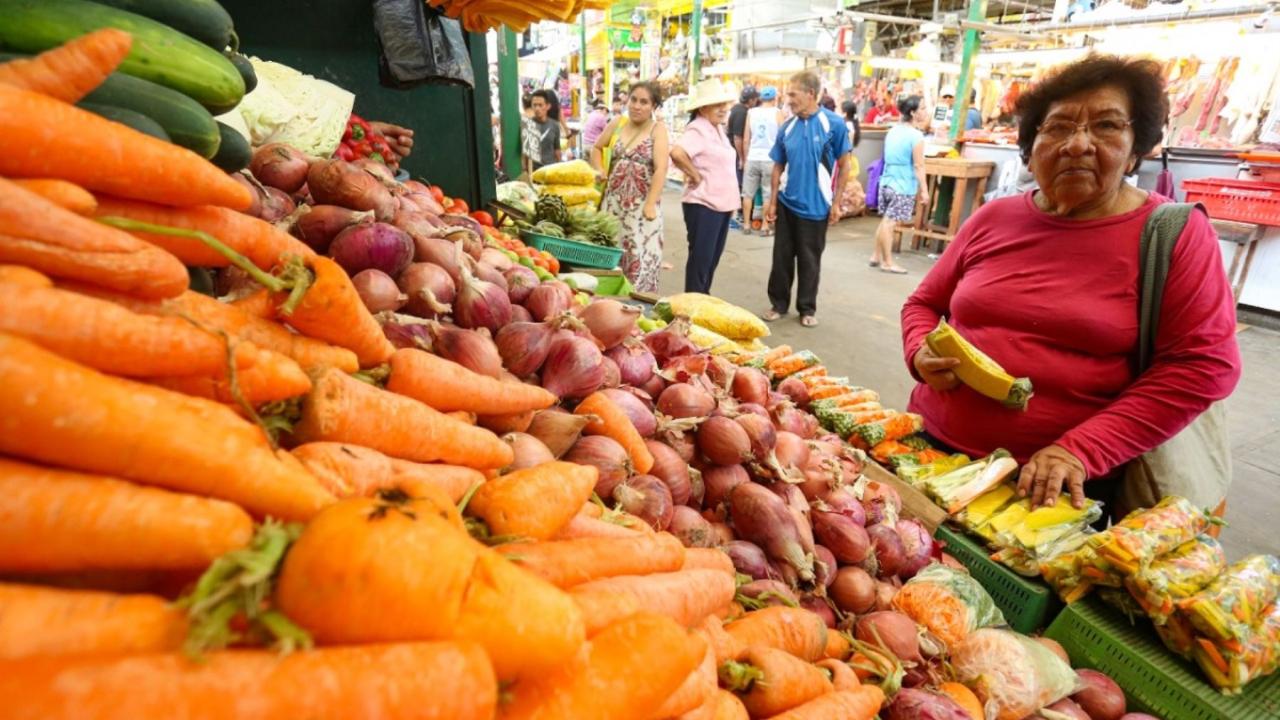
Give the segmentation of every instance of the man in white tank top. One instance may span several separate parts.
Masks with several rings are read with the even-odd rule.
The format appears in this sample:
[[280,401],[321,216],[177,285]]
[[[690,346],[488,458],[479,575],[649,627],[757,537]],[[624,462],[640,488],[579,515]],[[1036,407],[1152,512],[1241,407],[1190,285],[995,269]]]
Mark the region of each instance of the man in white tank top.
[[[748,235],[752,233],[751,217],[756,192],[762,190],[764,194],[762,207],[768,204],[774,163],[769,156],[775,143],[782,115],[777,105],[777,88],[767,85],[760,93],[761,104],[748,112],[743,142],[747,155],[743,176],[742,192],[743,212],[743,233]],[[772,235],[772,228],[763,223],[759,233],[766,236]]]

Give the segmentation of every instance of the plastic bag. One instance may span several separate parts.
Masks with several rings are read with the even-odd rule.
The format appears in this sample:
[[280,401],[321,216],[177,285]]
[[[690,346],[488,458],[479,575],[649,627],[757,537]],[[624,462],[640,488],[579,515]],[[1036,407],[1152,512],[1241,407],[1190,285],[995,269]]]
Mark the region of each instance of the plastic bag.
[[585,160],[573,160],[544,166],[533,172],[532,179],[534,183],[549,185],[564,185],[594,187],[596,176],[594,169]]
[[1123,577],[1130,576],[1156,559],[1203,533],[1209,526],[1211,519],[1209,513],[1182,497],[1170,496],[1164,498],[1153,508],[1136,511],[1108,530],[1094,537],[1091,542],[1102,562],[1110,566],[1108,569]]
[[660,318],[670,321],[675,316],[687,316],[693,322],[734,340],[746,340],[767,336],[771,333],[764,322],[753,313],[730,303],[708,295],[697,293],[681,293],[664,298],[653,309]]
[[1211,640],[1242,642],[1252,627],[1258,623],[1264,611],[1280,597],[1280,559],[1270,555],[1254,555],[1237,562],[1202,591],[1179,603],[1179,608],[1199,634]]
[[956,648],[974,631],[981,628],[1005,625],[1006,620],[988,592],[968,573],[935,563],[920,571],[898,591],[892,602],[893,606],[929,630],[949,648]]
[[1176,608],[1176,604],[1200,591],[1225,572],[1227,565],[1224,552],[1216,540],[1208,535],[1202,535],[1161,557],[1125,581],[1127,588],[1148,616],[1158,624],[1164,623]]
[[1237,649],[1225,648],[1202,639],[1197,642],[1192,653],[1194,658],[1212,684],[1227,694],[1235,694],[1253,680],[1275,672],[1280,665],[1280,603],[1273,603],[1264,612],[1259,622],[1240,642]]
[[951,662],[958,680],[972,689],[989,709],[995,709],[995,720],[1021,720],[1042,708],[1079,690],[1077,674],[1070,666],[1046,647],[1030,638],[1008,630],[986,628],[974,631],[953,653]]
[[457,20],[446,17],[438,10],[419,0],[373,0],[375,34],[381,49],[379,61],[379,81],[384,86],[397,89],[407,89],[426,84],[460,85],[474,88],[474,77],[469,50],[466,45],[461,26]]
[[592,186],[579,186],[567,184],[548,184],[539,187],[541,194],[551,194],[561,197],[567,206],[573,206],[583,204],[587,204],[594,207],[600,203],[601,193]]
[[1075,550],[1061,553],[1040,562],[1040,570],[1044,579],[1057,593],[1064,603],[1069,604],[1085,596],[1098,584],[1116,587],[1122,583],[1119,579],[1105,573],[1099,569],[1097,555],[1091,544],[1087,543]]

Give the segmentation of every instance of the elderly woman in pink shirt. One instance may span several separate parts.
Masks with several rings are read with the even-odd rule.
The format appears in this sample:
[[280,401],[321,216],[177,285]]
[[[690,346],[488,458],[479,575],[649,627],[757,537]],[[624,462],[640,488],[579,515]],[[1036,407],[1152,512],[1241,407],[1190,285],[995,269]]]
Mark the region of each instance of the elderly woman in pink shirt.
[[680,139],[671,150],[671,159],[684,175],[683,212],[688,235],[689,249],[685,278],[685,292],[710,293],[714,273],[724,249],[732,213],[740,202],[736,170],[737,155],[723,128],[730,106],[737,99],[732,89],[715,80],[707,80],[696,85],[686,105],[691,118]]

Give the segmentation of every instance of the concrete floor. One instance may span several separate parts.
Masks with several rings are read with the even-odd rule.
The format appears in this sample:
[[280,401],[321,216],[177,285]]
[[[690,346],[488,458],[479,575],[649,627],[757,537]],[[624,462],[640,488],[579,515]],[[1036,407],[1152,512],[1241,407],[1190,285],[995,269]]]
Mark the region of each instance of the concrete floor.
[[[914,382],[905,369],[898,318],[902,303],[933,263],[922,253],[904,252],[899,263],[911,272],[900,277],[869,269],[867,263],[878,217],[845,220],[829,232],[818,306],[821,325],[813,330],[799,326],[795,314],[772,325],[770,344],[784,343],[816,352],[833,371],[880,392],[887,407],[904,407]],[[1234,482],[1228,497],[1227,527],[1221,535],[1230,561],[1254,552],[1280,553],[1280,459],[1269,459],[1269,450],[1280,449],[1280,375],[1273,372],[1275,354],[1280,351],[1280,333],[1251,326],[1238,334],[1245,362],[1243,379],[1228,404],[1233,453]],[[714,283],[714,294],[758,313],[768,309],[765,288],[771,262],[772,240],[731,231]],[[678,194],[669,192],[664,197],[665,259],[674,267],[661,273],[662,293],[682,292],[687,243]]]

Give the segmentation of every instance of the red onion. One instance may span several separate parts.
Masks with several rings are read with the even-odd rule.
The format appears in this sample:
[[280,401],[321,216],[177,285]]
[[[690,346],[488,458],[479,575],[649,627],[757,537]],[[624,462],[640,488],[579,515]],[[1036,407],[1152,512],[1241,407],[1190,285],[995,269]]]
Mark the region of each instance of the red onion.
[[706,417],[716,408],[716,401],[707,391],[686,383],[676,383],[663,390],[657,401],[657,410],[671,418],[693,418]]
[[245,209],[244,213],[253,217],[259,217],[262,211],[262,205],[265,194],[264,189],[261,183],[247,175],[242,171],[228,174],[234,181],[246,187],[249,191],[252,198],[252,202],[249,208]]
[[509,297],[513,304],[523,305],[533,290],[540,282],[535,272],[521,265],[514,265],[504,271]]
[[486,333],[467,330],[450,325],[435,322],[429,325],[432,340],[432,351],[443,358],[462,365],[472,371],[498,379],[502,379],[502,363],[496,347],[491,339]]
[[464,247],[471,256],[478,260],[484,247],[483,237],[484,229],[477,221],[466,215],[447,213],[441,216],[441,220],[447,225],[467,232],[471,238],[459,237],[464,243]]
[[408,296],[401,292],[394,279],[382,271],[373,268],[360,271],[352,277],[352,282],[366,308],[372,313],[398,310],[407,302]]
[[708,548],[715,547],[717,537],[709,522],[694,509],[677,502],[672,519],[667,531],[676,536],[685,547],[698,548]]
[[744,414],[735,418],[735,422],[745,430],[750,442],[750,452],[752,457],[756,462],[763,463],[767,461],[775,449],[777,438],[777,434],[775,429],[768,419],[756,414]]
[[768,378],[761,372],[755,368],[745,367],[740,369],[733,375],[732,386],[732,395],[743,403],[753,403],[762,405],[768,400],[769,386]]
[[306,182],[309,165],[308,158],[300,151],[283,143],[270,143],[259,148],[253,153],[249,168],[253,175],[263,184],[288,193],[296,192]]
[[604,378],[603,357],[598,348],[588,340],[576,337],[561,337],[553,341],[542,369],[542,386],[562,399],[569,398],[578,399],[583,398],[600,388]]
[[808,389],[802,380],[794,377],[788,377],[778,385],[777,392],[786,396],[795,405],[802,408],[807,407],[810,401]]
[[870,575],[860,568],[852,566],[839,568],[827,593],[842,611],[860,615],[868,612],[874,608],[876,600],[876,582]]
[[[506,296],[508,289],[507,282],[505,276],[495,268],[483,262],[477,262],[474,267],[473,274],[479,279],[493,284],[499,287]],[[510,302],[508,294],[508,301]]]
[[731,465],[751,458],[751,440],[745,429],[735,421],[724,417],[711,417],[701,424],[697,432],[697,447],[710,462],[720,465]]
[[772,408],[775,427],[779,430],[790,432],[802,438],[811,438],[819,428],[819,424],[814,416],[799,410],[787,401]]
[[369,268],[377,269],[396,277],[413,261],[414,244],[409,235],[391,225],[383,223],[354,224],[341,231],[333,240],[329,249],[329,255],[351,275]]
[[815,506],[822,510],[839,514],[846,516],[860,526],[866,526],[866,515],[863,507],[852,493],[846,488],[841,487],[826,490],[818,496]]
[[553,341],[553,328],[546,323],[526,322],[512,322],[499,329],[495,339],[497,349],[507,370],[519,377],[527,377],[537,372],[545,361]]
[[1077,703],[1085,716],[1097,720],[1119,720],[1126,712],[1126,700],[1123,691],[1113,679],[1103,673],[1089,669],[1081,669],[1076,672],[1084,688],[1070,696],[1072,700]]
[[414,259],[419,262],[428,262],[439,266],[447,272],[456,284],[460,284],[463,267],[469,269],[473,266],[473,262],[462,251],[461,245],[441,237],[423,236],[414,236],[415,250]]
[[852,520],[837,513],[816,510],[811,512],[813,530],[817,540],[831,551],[836,559],[843,564],[856,564],[865,560],[870,548],[870,542],[866,531]]
[[[653,412],[634,394],[624,389],[616,388],[608,388],[601,392],[626,413],[639,434],[643,437],[650,437],[656,432],[657,422]],[[682,500],[677,504],[683,504]]]
[[352,225],[372,222],[373,215],[371,211],[360,212],[333,205],[313,205],[295,220],[290,232],[319,253],[327,253],[332,240],[341,232]]
[[456,287],[452,279],[444,269],[431,263],[411,263],[400,275],[397,282],[398,286],[407,295],[406,312],[421,317],[434,319],[448,314],[453,311],[451,304],[456,296]]
[[511,314],[511,305],[505,289],[491,283],[477,278],[464,268],[462,272],[462,280],[454,306],[454,318],[458,325],[467,328],[485,328],[495,333],[502,327],[510,322]]
[[289,226],[293,223],[290,217],[296,210],[296,203],[286,192],[273,187],[264,187],[263,192],[263,198],[258,217],[263,220],[272,223],[276,223],[289,218]]
[[408,316],[389,313],[383,313],[377,316],[384,334],[397,349],[404,348],[410,348],[430,350],[431,346],[431,340],[428,326],[417,319]]
[[835,613],[830,604],[824,597],[820,597],[813,593],[809,593],[802,596],[799,600],[799,604],[801,608],[808,610],[822,618],[828,628],[834,630],[837,626],[837,619]]
[[760,608],[783,606],[797,607],[800,601],[792,587],[779,580],[771,579],[753,580],[740,586],[737,591],[738,596],[754,601],[753,608],[757,602]]
[[705,372],[706,376],[718,389],[727,391],[732,385],[739,368],[723,356],[709,356]]
[[589,420],[586,416],[574,415],[557,407],[536,412],[526,432],[546,445],[556,458],[560,458],[576,443]]
[[573,293],[571,289],[566,283],[557,280],[544,282],[533,288],[524,304],[535,320],[544,321],[558,316],[572,308],[573,298]]
[[612,496],[623,510],[644,520],[656,530],[665,530],[669,525],[674,515],[674,504],[667,486],[660,480],[650,475],[637,475],[629,478],[614,488]]
[[354,165],[338,159],[316,161],[310,165],[307,175],[307,185],[316,203],[338,205],[355,210],[372,210],[378,220],[390,220],[394,215],[397,205],[393,196],[377,178]]
[[630,458],[626,450],[622,445],[608,437],[600,435],[582,436],[564,456],[564,460],[582,465],[589,465],[597,468],[599,473],[595,491],[602,498],[612,497],[615,487],[632,474],[633,470]]
[[776,434],[774,453],[778,466],[785,471],[803,468],[808,462],[810,451],[804,440],[794,433],[779,430]]
[[555,457],[545,444],[533,436],[522,432],[513,432],[505,435],[501,438],[512,447],[514,458],[513,463],[503,470],[507,472],[528,468],[554,461]]
[[[730,415],[735,417],[748,414],[753,414],[762,418],[772,426],[772,419],[767,409],[758,404],[752,403],[742,403],[737,406],[736,412]],[[732,403],[732,400],[721,402],[721,408]]]
[[727,501],[732,490],[743,483],[750,482],[750,478],[746,470],[740,465],[729,465],[725,466],[712,466],[705,469],[702,474],[705,490],[704,507],[714,508]]
[[737,572],[751,577],[756,580],[772,579],[775,575],[763,550],[758,546],[750,542],[739,540],[733,540],[724,546],[724,550],[730,557]]
[[614,346],[605,352],[606,356],[615,361],[618,365],[621,375],[622,383],[637,387],[644,385],[652,377],[655,370],[655,362],[652,354],[642,343],[631,341]]
[[867,534],[871,541],[880,577],[897,576],[906,561],[905,550],[902,541],[897,532],[891,527],[885,524],[877,524],[867,528]]
[[486,247],[481,251],[480,262],[486,264],[503,273],[515,266],[515,264],[503,251],[493,247]]
[[621,384],[620,372],[616,363],[607,357],[602,357],[601,361],[604,375],[604,379],[602,383],[602,387],[607,388],[616,388]]
[[864,488],[861,500],[866,512],[868,526],[897,518],[901,510],[902,504],[900,496],[895,489],[891,486],[874,481],[869,481]]
[[838,564],[834,556],[829,549],[821,545],[814,545],[815,563],[815,581],[819,587],[829,587],[834,582],[838,568]]
[[532,317],[528,310],[521,305],[512,303],[512,322],[533,322]]
[[670,433],[665,433],[664,441],[687,463],[694,463],[696,460],[696,443],[692,434],[682,432],[678,434]]
[[646,382],[636,386],[639,389],[645,392],[652,397],[659,397],[666,388],[668,383],[656,372]]
[[697,354],[700,350],[688,337],[688,321],[682,318],[678,318],[663,329],[651,332],[644,336],[643,342],[653,353],[658,362],[665,365],[668,360],[675,357],[686,355]]
[[895,524],[894,528],[901,540],[904,548],[904,560],[897,574],[900,578],[909,579],[931,562],[934,548],[934,540],[926,528],[919,521],[908,519],[901,519]]
[[439,228],[428,215],[415,209],[407,208],[402,205],[391,220],[391,224],[409,234],[416,242],[419,237],[437,237],[441,235]]
[[682,506],[689,502],[692,489],[688,464],[669,445],[653,440],[646,440],[645,443],[654,459],[650,473],[664,482],[670,491],[675,505]]
[[873,612],[858,619],[855,630],[855,636],[859,640],[884,649],[902,661],[920,663],[924,661],[920,654],[916,623],[910,617],[898,612]]
[[641,312],[639,307],[622,303],[616,300],[604,298],[595,300],[582,310],[581,317],[594,336],[608,349],[617,346],[630,335]]
[[383,162],[373,158],[361,158],[351,161],[351,164],[367,172],[376,178],[393,193],[397,191],[403,191],[403,187],[396,181],[394,172]]
[[884,720],[974,720],[962,706],[947,694],[907,685],[908,679],[903,678],[904,686],[884,708]]
[[[1064,698],[1043,708],[1038,715],[1047,718],[1049,712],[1056,713],[1055,718],[1065,718],[1069,720],[1118,720],[1121,716],[1098,715],[1087,712],[1076,702],[1070,698]],[[1123,701],[1123,692],[1119,697]]]

